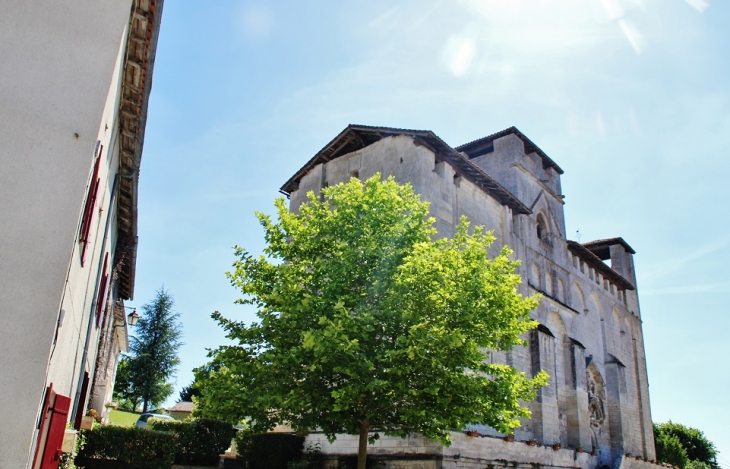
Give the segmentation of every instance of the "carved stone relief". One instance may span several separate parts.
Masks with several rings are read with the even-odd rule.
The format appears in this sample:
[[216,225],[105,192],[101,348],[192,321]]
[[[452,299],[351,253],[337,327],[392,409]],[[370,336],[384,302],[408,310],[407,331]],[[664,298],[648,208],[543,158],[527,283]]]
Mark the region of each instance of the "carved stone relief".
[[590,418],[591,439],[593,448],[599,448],[605,420],[605,395],[603,387],[603,381],[597,370],[593,366],[588,368],[586,372],[587,384],[588,407]]

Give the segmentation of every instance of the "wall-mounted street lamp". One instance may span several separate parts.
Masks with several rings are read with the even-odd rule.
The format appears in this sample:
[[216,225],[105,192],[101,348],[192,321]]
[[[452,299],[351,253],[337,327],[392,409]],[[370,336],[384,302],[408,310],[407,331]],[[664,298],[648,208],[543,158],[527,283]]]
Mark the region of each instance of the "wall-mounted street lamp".
[[128,315],[127,316],[127,323],[131,326],[132,326],[136,325],[139,319],[139,315],[136,312],[136,308]]
[[[136,325],[140,317],[136,311],[136,306],[135,308],[124,306],[119,303],[122,303],[118,301],[117,306],[127,309],[132,309],[132,312],[127,315],[127,324],[131,326],[132,326]],[[114,327],[122,327],[125,325],[123,324],[119,325],[115,325]]]

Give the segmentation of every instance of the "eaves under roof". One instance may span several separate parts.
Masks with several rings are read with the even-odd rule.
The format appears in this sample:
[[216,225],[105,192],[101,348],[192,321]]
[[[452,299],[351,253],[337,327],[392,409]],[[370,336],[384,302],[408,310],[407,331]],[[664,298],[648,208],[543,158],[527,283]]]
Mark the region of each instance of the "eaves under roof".
[[591,243],[582,244],[570,240],[566,240],[568,249],[589,265],[601,273],[605,277],[609,279],[622,288],[629,290],[635,290],[635,286],[628,280],[621,275],[606,264],[586,246]]
[[134,290],[137,248],[137,205],[139,172],[143,147],[149,97],[152,84],[152,74],[164,0],[141,0],[136,2],[130,13],[129,30],[126,44],[122,86],[119,112],[120,158],[117,211],[117,223],[118,237],[115,255],[114,269],[117,280],[118,296],[123,299],[132,299]]
[[493,134],[456,147],[456,150],[468,154],[474,153],[490,145],[496,140],[511,134],[515,135],[522,140],[526,154],[536,153],[541,157],[544,168],[553,167],[560,175],[565,172],[546,154],[533,142],[514,126],[513,126],[499,132]]
[[119,349],[123,352],[127,352],[129,348],[129,337],[128,332],[127,319],[123,302],[119,303],[115,302],[113,303],[114,325],[113,329],[118,338]]
[[511,193],[458,151],[448,145],[431,131],[357,125],[351,124],[316,154],[281,187],[282,192],[289,194],[297,190],[301,179],[318,164],[326,163],[344,155],[366,147],[386,137],[403,135],[410,136],[416,145],[426,147],[436,155],[436,161],[448,161],[458,174],[466,178],[494,197],[502,204],[508,206],[517,213],[530,214],[530,209],[523,204]]
[[605,247],[609,247],[618,244],[623,246],[628,253],[635,254],[636,252],[622,237],[611,238],[591,241],[592,242],[583,243],[583,245],[589,249],[594,252],[599,249]]

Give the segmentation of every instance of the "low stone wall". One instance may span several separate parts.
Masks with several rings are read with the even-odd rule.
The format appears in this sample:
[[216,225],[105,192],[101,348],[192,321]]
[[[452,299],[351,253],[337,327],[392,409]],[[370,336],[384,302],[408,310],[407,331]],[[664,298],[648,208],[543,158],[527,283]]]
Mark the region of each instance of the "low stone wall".
[[627,456],[625,455],[621,457],[619,469],[659,469],[663,468],[674,469],[679,469],[673,467],[670,465],[646,461],[641,459],[637,459],[632,456]]
[[219,469],[217,468],[221,466],[199,466],[179,465],[173,464],[170,469]]
[[[405,439],[390,437],[382,437],[373,444],[368,446],[368,455],[388,469],[426,469],[487,468],[534,469],[538,466],[547,469],[595,469],[598,465],[598,458],[587,453],[568,449],[555,450],[549,446],[531,446],[522,441],[507,442],[500,438],[490,437],[472,437],[460,432],[451,432],[452,445],[446,448],[439,443],[414,434]],[[331,445],[322,433],[309,433],[304,445],[320,443],[323,456],[327,459],[326,468],[334,468],[337,457],[341,455],[357,455],[358,435],[340,435]],[[638,466],[620,469],[650,469]]]

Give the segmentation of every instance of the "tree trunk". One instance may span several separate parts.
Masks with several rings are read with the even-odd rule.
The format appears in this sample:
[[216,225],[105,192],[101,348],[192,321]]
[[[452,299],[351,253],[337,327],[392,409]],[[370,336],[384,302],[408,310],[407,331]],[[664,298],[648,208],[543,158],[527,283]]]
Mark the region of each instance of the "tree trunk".
[[358,449],[358,460],[357,469],[366,469],[367,453],[368,436],[370,425],[368,419],[364,419],[360,424],[359,444]]

